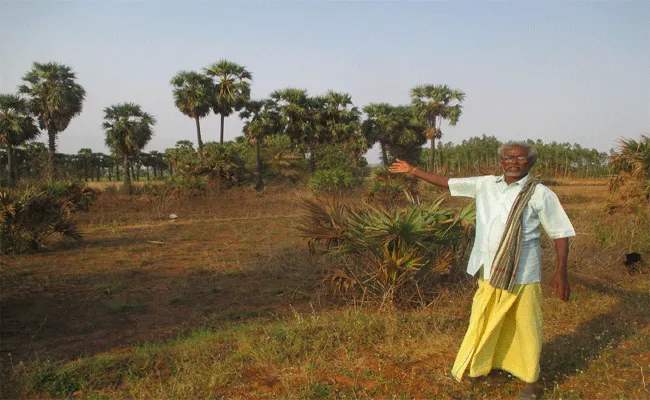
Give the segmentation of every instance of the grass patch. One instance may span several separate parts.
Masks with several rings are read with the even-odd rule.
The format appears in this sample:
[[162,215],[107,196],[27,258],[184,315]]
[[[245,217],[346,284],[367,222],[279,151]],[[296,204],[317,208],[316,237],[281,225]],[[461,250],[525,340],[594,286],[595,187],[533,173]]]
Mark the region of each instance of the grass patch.
[[140,313],[145,311],[145,305],[136,301],[128,299],[119,299],[113,299],[106,302],[106,306],[109,313],[121,314],[125,314]]

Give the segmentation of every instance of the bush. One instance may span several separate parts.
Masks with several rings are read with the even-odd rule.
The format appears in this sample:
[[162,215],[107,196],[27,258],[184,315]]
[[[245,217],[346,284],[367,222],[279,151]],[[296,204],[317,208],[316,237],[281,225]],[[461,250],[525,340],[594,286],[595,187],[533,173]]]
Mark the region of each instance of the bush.
[[49,195],[62,202],[70,202],[74,209],[88,211],[94,202],[97,196],[97,191],[79,182],[64,182],[56,182],[44,185],[39,187],[38,190],[46,192]]
[[453,265],[458,264],[465,251],[458,251],[457,246],[464,242],[467,246],[474,217],[474,206],[470,205],[458,213],[440,207],[441,200],[429,205],[416,204],[409,209],[389,208],[379,209],[368,206],[361,208],[343,204],[335,197],[331,199],[304,200],[303,205],[305,212],[297,228],[307,240],[313,255],[330,255],[331,264],[326,266],[328,272],[324,282],[332,285],[336,293],[343,296],[361,296],[367,299],[375,298],[383,305],[399,302],[405,304],[421,300],[422,284],[434,280],[433,275],[450,272]]
[[0,191],[0,253],[5,254],[21,252],[29,248],[37,249],[45,238],[55,233],[59,233],[65,238],[80,240],[82,236],[75,223],[70,220],[70,216],[75,207],[74,203],[68,200],[63,200],[53,193],[45,191],[36,191],[33,187],[20,191],[16,190],[10,191],[6,190]]
[[176,147],[169,152],[175,171],[172,180],[181,180],[185,183],[191,181],[195,183],[204,183],[208,181],[216,181],[220,187],[231,187],[243,182],[250,174],[246,169],[245,161],[241,154],[241,144],[230,142],[222,144],[214,142],[205,143],[202,153],[195,151],[190,143],[179,142]]
[[358,185],[359,184],[359,180],[353,177],[352,173],[341,168],[335,168],[337,169],[322,170],[316,171],[310,183],[310,187],[316,191],[333,191],[349,189]]

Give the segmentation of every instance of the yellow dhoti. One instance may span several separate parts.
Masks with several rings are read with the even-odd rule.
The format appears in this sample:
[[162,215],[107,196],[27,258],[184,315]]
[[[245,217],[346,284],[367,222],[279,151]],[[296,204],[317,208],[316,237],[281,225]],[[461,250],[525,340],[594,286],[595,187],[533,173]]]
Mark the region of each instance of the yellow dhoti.
[[516,285],[512,293],[492,287],[486,280],[478,279],[479,287],[474,297],[472,307],[469,327],[462,343],[451,372],[453,377],[459,381],[466,371],[471,378],[486,375],[493,369],[500,369],[508,372],[525,382],[532,383],[538,380],[540,369],[539,365],[542,343],[542,295],[540,283]]

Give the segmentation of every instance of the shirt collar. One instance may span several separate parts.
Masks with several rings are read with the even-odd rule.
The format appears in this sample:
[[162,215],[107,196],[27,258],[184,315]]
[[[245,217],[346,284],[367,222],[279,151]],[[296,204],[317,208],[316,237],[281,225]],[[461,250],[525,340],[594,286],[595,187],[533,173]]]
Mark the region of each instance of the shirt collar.
[[[528,174],[519,180],[515,182],[512,183],[517,184],[520,186],[523,186],[530,177],[530,174]],[[496,177],[495,182],[499,182],[503,181],[505,184],[504,175],[499,175],[501,176]]]

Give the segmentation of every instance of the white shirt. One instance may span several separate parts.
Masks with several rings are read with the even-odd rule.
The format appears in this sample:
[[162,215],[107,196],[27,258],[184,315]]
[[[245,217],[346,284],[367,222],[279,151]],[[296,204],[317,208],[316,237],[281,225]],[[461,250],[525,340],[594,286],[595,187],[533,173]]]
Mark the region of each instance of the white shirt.
[[[484,279],[489,280],[492,264],[504,231],[508,215],[521,188],[529,178],[529,174],[518,181],[508,185],[502,176],[487,176],[449,179],[448,184],[452,196],[472,197],[476,199],[476,236],[466,272],[474,276],[483,267]],[[522,245],[517,273],[515,279],[515,284],[527,284],[541,281],[541,248],[539,238],[541,234],[539,228],[540,222],[548,235],[553,239],[575,236],[575,232],[571,223],[554,192],[542,184],[538,184],[523,214],[522,227]]]

